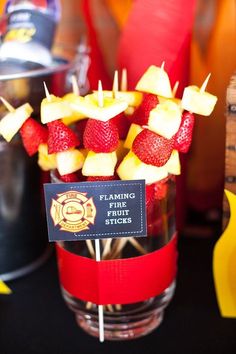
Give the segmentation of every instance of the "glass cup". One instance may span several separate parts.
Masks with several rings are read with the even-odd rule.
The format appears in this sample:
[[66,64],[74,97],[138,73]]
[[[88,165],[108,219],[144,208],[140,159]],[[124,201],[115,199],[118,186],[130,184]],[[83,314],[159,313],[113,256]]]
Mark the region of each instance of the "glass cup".
[[[174,295],[177,258],[175,217],[175,180],[174,176],[169,177],[146,187],[147,225],[148,237],[125,237],[118,239],[106,239],[100,240],[101,252],[101,262],[97,262],[99,269],[94,268],[94,272],[104,272],[104,266],[106,269],[104,274],[106,278],[103,285],[109,289],[110,279],[119,299],[119,293],[123,294],[122,302],[113,303],[108,299],[107,303],[103,303],[104,319],[104,335],[106,340],[125,340],[137,338],[146,335],[159,326],[163,319],[164,310]],[[99,337],[98,307],[94,302],[81,300],[73,289],[86,285],[78,282],[76,271],[80,269],[81,265],[80,261],[85,262],[90,259],[89,267],[95,263],[94,241],[66,241],[57,243],[58,266],[62,295],[68,307],[74,312],[78,325],[88,333],[94,336]],[[125,265],[127,273],[129,269],[136,269],[136,263],[133,268],[133,262],[138,262],[137,269],[141,270],[140,282],[136,283],[134,278],[140,277],[136,273],[130,274],[123,285],[120,277]],[[155,296],[132,302],[132,298],[139,299],[139,293],[143,293],[145,287],[154,287]],[[51,176],[52,183],[62,183],[52,171]],[[83,275],[89,287],[89,277],[94,281],[93,275],[88,275]],[[73,266],[67,264],[67,256],[73,259]],[[149,295],[147,290],[146,295],[140,295],[144,297]],[[127,296],[127,303],[123,300]],[[142,266],[146,268],[142,272]],[[127,289],[127,280],[129,284]],[[164,279],[164,283],[160,284]]]

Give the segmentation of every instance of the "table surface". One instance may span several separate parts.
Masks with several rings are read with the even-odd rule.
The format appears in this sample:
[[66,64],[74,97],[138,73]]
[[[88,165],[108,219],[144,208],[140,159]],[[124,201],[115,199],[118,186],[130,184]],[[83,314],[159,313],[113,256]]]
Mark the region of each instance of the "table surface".
[[224,319],[220,316],[216,300],[212,275],[212,253],[214,245],[214,239],[202,239],[181,237],[179,241],[179,252],[177,286],[173,300],[166,310],[164,319],[160,327],[145,337],[135,340],[123,342],[105,342],[101,345],[97,339],[90,336],[83,332],[76,324],[73,313],[66,307],[61,296],[58,280],[55,252],[45,264],[31,274],[8,283],[14,292],[11,296],[0,296],[0,354],[13,354],[17,353],[28,354],[64,354],[120,353],[124,354],[155,353],[167,354],[171,353],[190,354],[227,354],[236,353],[236,319]]

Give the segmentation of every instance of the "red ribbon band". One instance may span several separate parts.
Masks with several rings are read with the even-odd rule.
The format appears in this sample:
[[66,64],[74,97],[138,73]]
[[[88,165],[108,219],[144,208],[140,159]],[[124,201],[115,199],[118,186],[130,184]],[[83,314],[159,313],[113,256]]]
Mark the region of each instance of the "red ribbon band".
[[92,259],[80,256],[72,253],[66,250],[59,244],[57,244],[57,250],[59,274],[61,284],[63,288],[73,296],[82,300],[102,305],[109,304],[125,304],[139,302],[160,294],[172,283],[175,278],[177,270],[177,237],[175,234],[169,243],[160,249],[142,256],[124,259],[106,260],[98,262]]

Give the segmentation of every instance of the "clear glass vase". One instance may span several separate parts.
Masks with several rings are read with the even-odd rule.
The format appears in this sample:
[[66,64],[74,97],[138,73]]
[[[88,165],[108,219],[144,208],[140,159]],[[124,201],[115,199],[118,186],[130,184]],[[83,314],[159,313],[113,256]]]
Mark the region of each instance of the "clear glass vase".
[[[136,282],[138,274],[134,274],[136,278],[135,286],[131,274],[129,288],[117,278],[119,284],[116,290],[119,299],[119,292],[127,293],[128,304],[124,302],[125,295],[123,294],[122,303],[113,303],[108,299],[107,303],[103,304],[104,318],[104,332],[105,340],[125,340],[137,338],[146,335],[159,326],[163,318],[164,310],[174,295],[177,255],[175,218],[175,180],[172,175],[165,179],[148,186],[146,190],[147,222],[148,236],[143,237],[100,240],[101,254],[101,264],[108,268],[110,263],[113,262],[110,268],[114,269],[114,277],[117,277],[117,269],[123,268],[125,261],[129,266],[134,261],[140,261],[140,267],[144,261],[145,270],[140,276],[140,283]],[[78,325],[91,335],[99,337],[98,306],[90,301],[81,300],[72,289],[77,288],[86,284],[76,284],[76,262],[85,261],[86,258],[94,259],[94,241],[68,241],[57,243],[58,265],[62,294],[67,306],[74,312]],[[152,290],[156,294],[147,298],[142,294],[144,287],[150,285],[149,274],[154,281],[154,288],[163,290]],[[67,256],[72,256],[74,265],[68,268],[66,261]],[[137,300],[140,291],[142,301],[131,302],[133,297]],[[52,182],[60,183],[53,172]],[[150,264],[150,270],[146,265],[155,257],[156,261]],[[106,285],[109,289],[109,278]],[[109,277],[113,276],[109,269]],[[164,284],[159,284],[165,278]],[[113,279],[113,287],[116,281]],[[99,269],[100,273],[105,270]],[[66,281],[70,278],[69,283]]]

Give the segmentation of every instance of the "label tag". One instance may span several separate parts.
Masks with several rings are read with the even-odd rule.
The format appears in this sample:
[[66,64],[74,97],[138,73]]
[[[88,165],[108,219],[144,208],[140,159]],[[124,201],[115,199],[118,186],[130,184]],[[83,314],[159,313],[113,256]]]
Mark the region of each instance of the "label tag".
[[145,180],[119,181],[91,182],[67,183],[57,183],[44,184],[45,199],[49,241],[74,241],[90,239],[133,237],[147,236],[145,192]]

